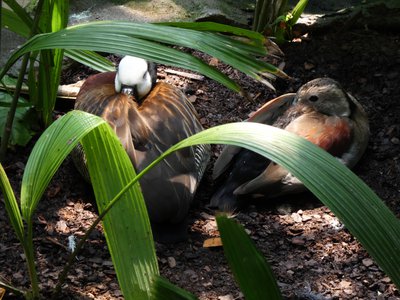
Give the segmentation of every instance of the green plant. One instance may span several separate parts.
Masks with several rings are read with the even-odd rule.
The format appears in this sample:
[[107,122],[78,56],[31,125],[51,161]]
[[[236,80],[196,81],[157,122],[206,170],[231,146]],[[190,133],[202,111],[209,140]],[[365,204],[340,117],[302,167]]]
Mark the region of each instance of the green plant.
[[[400,287],[400,258],[397,254],[400,247],[400,222],[374,193],[361,180],[329,154],[305,140],[285,131],[265,125],[253,123],[234,123],[211,128],[184,140],[172,147],[136,176],[127,156],[120,146],[117,138],[105,121],[98,117],[80,111],[72,111],[53,123],[39,139],[30,156],[23,177],[21,192],[21,207],[19,208],[4,171],[0,169],[1,188],[5,199],[6,209],[15,232],[23,246],[31,275],[32,285],[32,292],[20,291],[27,295],[37,297],[39,292],[34,262],[32,236],[32,217],[39,201],[48,183],[63,160],[80,140],[88,158],[88,165],[100,214],[98,222],[104,217],[103,224],[107,241],[121,287],[126,299],[142,298],[150,298],[154,281],[159,274],[148,220],[143,199],[137,188],[137,181],[151,168],[171,152],[196,144],[215,143],[231,144],[248,148],[268,157],[287,168],[297,177],[325,204],[334,212],[356,238],[363,244],[365,248],[396,285]],[[83,238],[73,256],[85,242]],[[238,274],[243,273],[240,267],[234,271]],[[107,157],[107,160],[97,160],[96,157]],[[0,286],[7,288],[6,284],[0,282]],[[225,245],[229,247],[229,242],[224,241]],[[134,245],[135,251],[129,250]]]
[[257,0],[256,7],[254,15],[253,30],[260,32],[264,32],[266,35],[275,37],[277,43],[282,43],[293,38],[292,30],[294,25],[296,24],[308,3],[308,0],[299,0],[295,7],[289,12],[287,12],[287,0],[276,1],[266,0]]

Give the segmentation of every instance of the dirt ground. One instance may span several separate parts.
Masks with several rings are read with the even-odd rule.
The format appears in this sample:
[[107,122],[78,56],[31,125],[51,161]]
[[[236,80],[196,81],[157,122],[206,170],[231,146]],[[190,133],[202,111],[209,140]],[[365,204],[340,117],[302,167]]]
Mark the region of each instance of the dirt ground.
[[[296,91],[300,85],[316,77],[329,76],[339,81],[347,91],[357,97],[370,116],[371,137],[366,153],[354,171],[374,190],[396,215],[400,218],[400,83],[400,47],[399,34],[395,32],[369,30],[365,28],[335,28],[328,31],[311,34],[305,39],[282,47],[285,57],[285,71],[296,79],[291,82],[280,80],[275,82],[276,94],[240,73],[215,61],[211,61],[243,86],[255,100],[251,103],[220,85],[206,78],[199,80],[173,75],[160,66],[158,78],[177,85],[182,88],[195,104],[205,127],[246,119],[249,113],[271,98],[284,93]],[[357,241],[329,210],[310,194],[306,194],[250,206],[237,215],[237,220],[244,225],[254,242],[271,264],[286,299],[400,299],[400,293],[388,277],[383,273]],[[197,202],[192,210],[189,241],[173,245],[156,245],[161,274],[177,285],[192,292],[202,300],[211,299],[227,300],[243,298],[231,274],[221,248],[203,248],[203,241],[218,234],[213,214],[204,207],[213,190],[211,164],[196,196]],[[68,235],[81,236],[97,215],[91,188],[82,181],[69,158],[56,174],[39,205],[35,220],[35,245],[40,282],[43,292],[53,287],[68,255],[66,247]],[[104,237],[100,226],[79,256],[63,289],[62,299],[122,299]],[[23,288],[29,285],[22,249],[8,223],[3,201],[0,201],[0,277]],[[25,165],[33,143],[27,148],[20,148],[10,154],[4,166],[14,189],[18,193]],[[66,75],[72,82],[81,79],[82,72],[71,72]],[[214,160],[221,147],[214,147]],[[4,299],[17,299],[10,294]]]

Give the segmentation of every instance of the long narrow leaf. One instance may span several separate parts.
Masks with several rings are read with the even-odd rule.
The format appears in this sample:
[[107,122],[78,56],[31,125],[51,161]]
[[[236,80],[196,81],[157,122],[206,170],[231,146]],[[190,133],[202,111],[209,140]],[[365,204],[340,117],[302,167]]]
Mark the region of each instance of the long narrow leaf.
[[76,112],[73,114],[68,114],[62,117],[62,123],[60,120],[55,126],[51,125],[41,136],[32,150],[23,175],[21,191],[21,209],[23,217],[27,221],[31,220],[32,215],[36,208],[38,203],[51,179],[62,162],[76,145],[80,139],[94,128],[106,122],[98,117],[80,112]]
[[162,300],[166,299],[171,300],[194,300],[199,299],[187,291],[176,286],[171,283],[167,280],[159,276],[156,276],[156,278],[152,287],[152,300]]
[[18,16],[17,14],[10,10],[6,8],[2,7],[1,10],[2,16],[1,20],[2,22],[1,27],[7,29],[16,33],[21,36],[26,38],[29,36],[30,32],[30,27],[23,22]]
[[216,219],[223,243],[224,253],[228,261],[230,267],[244,295],[247,300],[270,299],[282,299],[282,297],[275,278],[269,265],[262,254],[258,251],[254,244],[244,230],[243,227],[234,221],[227,218],[226,216],[220,215]]
[[[76,50],[65,50],[65,55],[76,61],[81,63],[91,68],[100,72],[112,71],[116,69],[113,64],[109,61],[100,55],[92,51]],[[30,33],[30,27],[23,22],[14,12],[8,9],[3,7],[2,10],[2,27],[6,28],[10,30],[23,37],[27,38]]]
[[306,7],[308,3],[308,0],[299,0],[295,7],[293,9],[291,13],[292,17],[293,18],[289,20],[290,25],[292,25],[293,26],[298,20]]
[[[25,219],[29,222],[46,187],[60,164],[81,139],[85,149],[90,173],[99,209],[101,212],[108,203],[135,174],[131,163],[126,153],[115,134],[104,120],[96,116],[80,111],[72,111],[54,122],[41,136],[32,151],[26,166],[22,182],[21,199],[22,212]],[[113,207],[104,220],[104,227],[108,245],[125,299],[146,299],[150,297],[150,285],[154,275],[158,274],[158,268],[151,231],[144,202],[137,185],[124,194],[122,200]]]
[[15,0],[4,0],[4,1],[18,17],[23,23],[23,24],[29,28],[32,28],[33,24],[33,20],[22,6]]
[[24,235],[24,231],[21,214],[12,188],[2,165],[0,163],[0,187],[4,197],[5,205],[6,210],[10,220],[12,226],[20,242],[23,244]]
[[108,60],[102,56],[93,51],[77,50],[66,50],[64,54],[68,57],[89,67],[100,72],[115,71],[115,66]]
[[306,187],[320,199],[324,204],[328,206],[362,244],[369,253],[398,287],[400,287],[400,230],[400,222],[376,194],[361,180],[353,173],[329,154],[304,139],[286,131],[262,124],[244,122],[218,126],[204,131],[182,141],[164,153],[159,159],[161,159],[173,151],[192,145],[209,143],[218,144],[231,144],[247,148],[267,157],[284,167],[304,183]]
[[157,62],[189,69],[203,74],[222,83],[235,91],[239,91],[239,87],[226,76],[193,56],[167,47],[159,43],[183,46],[202,51],[216,57],[258,80],[267,72],[283,77],[288,76],[277,68],[255,57],[255,55],[267,55],[266,50],[259,42],[259,37],[248,42],[209,32],[198,31],[190,29],[152,24],[143,24],[128,22],[106,21],[108,22],[95,22],[72,26],[64,30],[50,34],[45,34],[34,37],[13,54],[5,66],[3,73],[25,52],[56,48],[90,50],[134,55]]
[[197,72],[202,73],[211,78],[220,82],[235,91],[239,91],[240,87],[233,81],[213,67],[211,67],[199,59],[193,56],[165,46],[152,42],[129,37],[118,34],[105,34],[93,33],[88,36],[83,36],[76,32],[66,34],[62,37],[56,33],[49,35],[38,35],[25,44],[12,55],[6,64],[0,75],[0,79],[17,59],[26,52],[57,48],[88,50],[121,54],[126,54],[141,57],[156,62],[193,70]]
[[[159,273],[152,234],[145,204],[139,185],[136,184],[128,190],[106,215],[103,221],[107,242],[118,278],[119,283],[125,299],[150,299],[151,284],[154,276]],[[94,129],[82,139],[82,144],[85,150],[91,179],[99,212],[103,211],[109,203],[132,178],[136,175],[130,160],[115,134],[109,126],[103,126]]]
[[213,22],[162,22],[154,24],[191,29],[198,31],[205,31],[214,32],[227,33],[232,34],[237,36],[246,37],[254,41],[258,45],[263,45],[265,42],[265,37],[261,34],[252,30],[243,29],[243,28],[226,25]]

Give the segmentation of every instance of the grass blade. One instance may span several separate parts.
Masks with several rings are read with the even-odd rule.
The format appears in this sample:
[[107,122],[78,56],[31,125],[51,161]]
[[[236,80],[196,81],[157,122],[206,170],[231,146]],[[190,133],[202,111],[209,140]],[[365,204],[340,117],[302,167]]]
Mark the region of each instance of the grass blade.
[[267,299],[282,299],[276,280],[269,265],[262,254],[258,251],[254,244],[246,233],[241,225],[223,215],[215,217],[217,222],[224,248],[224,253],[228,261],[230,267],[246,299],[250,300]]
[[187,291],[176,286],[171,283],[167,280],[162,277],[158,276],[156,276],[152,289],[152,300],[162,300],[166,299],[173,300],[194,300],[199,299]]
[[97,117],[79,112],[72,114],[68,114],[59,119],[64,120],[57,123],[58,125],[49,127],[41,136],[33,148],[26,165],[22,180],[21,195],[21,211],[24,218],[27,222],[30,220],[44,191],[45,190],[54,174],[62,162],[75,146],[81,138],[93,129],[105,121]]
[[22,219],[18,204],[16,199],[12,188],[6,174],[2,165],[0,163],[0,187],[4,197],[5,207],[10,220],[12,226],[20,242],[23,244],[24,240],[24,231]]

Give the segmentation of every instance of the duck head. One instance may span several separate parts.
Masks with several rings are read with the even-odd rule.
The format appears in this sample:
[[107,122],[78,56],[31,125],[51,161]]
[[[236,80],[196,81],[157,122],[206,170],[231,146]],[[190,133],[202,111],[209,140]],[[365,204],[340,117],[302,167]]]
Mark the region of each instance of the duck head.
[[296,94],[294,101],[320,113],[331,116],[348,117],[351,115],[351,102],[346,92],[342,88],[338,82],[330,78],[317,78],[303,85]]
[[155,84],[157,78],[156,69],[156,65],[145,60],[141,58],[130,56],[125,56],[120,62],[116,73],[115,80],[115,91],[118,93],[123,93],[134,96],[138,100],[139,100],[146,96],[151,90]]

